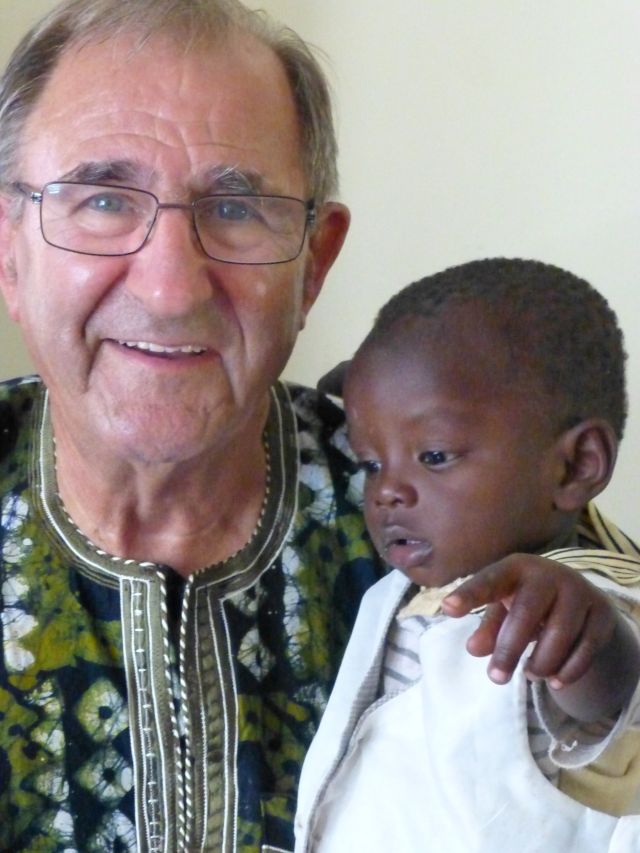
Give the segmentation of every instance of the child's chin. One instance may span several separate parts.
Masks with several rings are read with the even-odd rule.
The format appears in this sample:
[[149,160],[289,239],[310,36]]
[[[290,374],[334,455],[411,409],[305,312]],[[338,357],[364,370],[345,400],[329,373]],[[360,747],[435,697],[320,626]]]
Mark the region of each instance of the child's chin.
[[434,567],[422,567],[419,566],[403,569],[403,573],[416,585],[428,587],[442,587],[467,574],[464,572],[447,570]]

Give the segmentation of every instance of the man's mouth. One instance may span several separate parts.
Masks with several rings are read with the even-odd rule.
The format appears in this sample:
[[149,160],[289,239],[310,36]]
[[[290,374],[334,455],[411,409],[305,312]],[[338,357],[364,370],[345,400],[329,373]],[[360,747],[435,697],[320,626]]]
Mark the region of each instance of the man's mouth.
[[207,352],[207,347],[191,344],[172,346],[167,346],[145,341],[122,340],[118,340],[117,343],[126,348],[165,358],[175,358],[187,356],[196,356]]

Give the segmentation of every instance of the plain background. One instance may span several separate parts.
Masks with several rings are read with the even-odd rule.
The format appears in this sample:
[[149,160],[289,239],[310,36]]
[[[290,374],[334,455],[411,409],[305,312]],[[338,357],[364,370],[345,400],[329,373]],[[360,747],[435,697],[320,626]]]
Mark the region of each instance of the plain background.
[[[598,502],[632,536],[640,535],[639,500],[634,484],[640,477],[640,337],[633,326],[640,306],[640,4],[633,0],[272,0],[249,0],[249,6],[264,8],[319,47],[334,90],[340,147],[341,195],[354,214],[350,235],[287,368],[286,377],[313,385],[320,375],[351,353],[367,331],[377,309],[400,287],[426,274],[473,258],[493,256],[530,257],[558,264],[588,279],[609,299],[625,330],[629,360],[630,418],[614,481]],[[0,0],[0,61],[4,62],[25,28],[54,5],[53,0]],[[19,336],[2,309],[0,313],[0,379],[31,370]]]

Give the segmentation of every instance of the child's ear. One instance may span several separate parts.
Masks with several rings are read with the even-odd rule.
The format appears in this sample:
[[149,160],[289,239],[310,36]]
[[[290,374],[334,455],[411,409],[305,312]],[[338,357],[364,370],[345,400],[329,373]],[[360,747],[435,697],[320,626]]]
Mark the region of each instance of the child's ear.
[[612,426],[605,419],[593,418],[581,422],[562,434],[557,442],[564,464],[564,473],[556,487],[554,502],[556,509],[566,512],[577,512],[606,487],[612,475],[617,455],[618,441]]

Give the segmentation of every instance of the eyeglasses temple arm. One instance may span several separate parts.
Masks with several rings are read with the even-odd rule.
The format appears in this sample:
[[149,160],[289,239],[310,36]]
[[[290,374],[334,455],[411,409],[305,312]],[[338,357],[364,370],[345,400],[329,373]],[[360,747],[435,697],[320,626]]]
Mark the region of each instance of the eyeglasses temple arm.
[[315,205],[315,199],[310,199],[306,204],[306,223],[307,227],[311,228],[316,223],[317,213]]
[[32,189],[28,185],[18,182],[11,185],[16,191],[25,196],[32,202],[35,204],[42,204],[43,193]]

